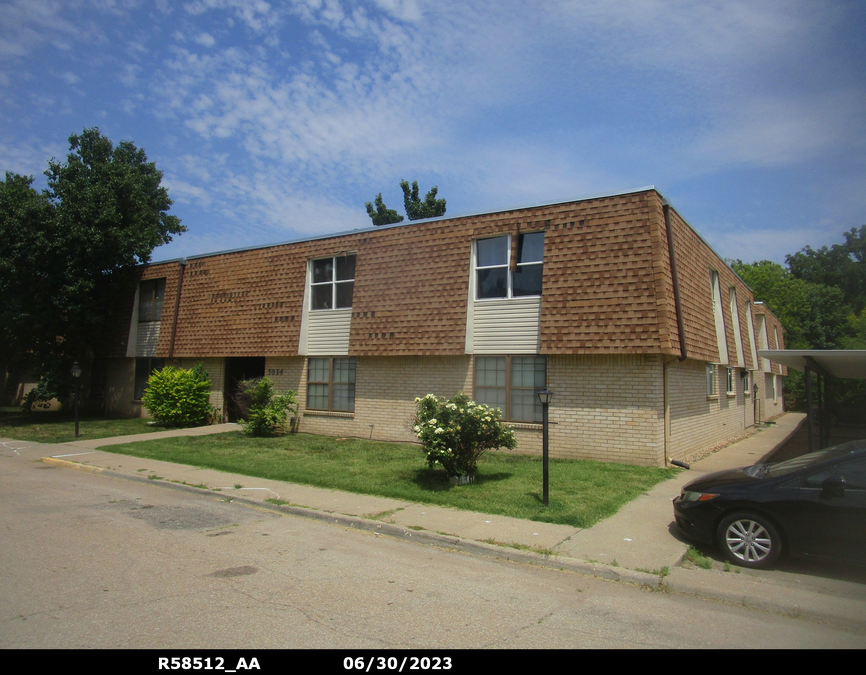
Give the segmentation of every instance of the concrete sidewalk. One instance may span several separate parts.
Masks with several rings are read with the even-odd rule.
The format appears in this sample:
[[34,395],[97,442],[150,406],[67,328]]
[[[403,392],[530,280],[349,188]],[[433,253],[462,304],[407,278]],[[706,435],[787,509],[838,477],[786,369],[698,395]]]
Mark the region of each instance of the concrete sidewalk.
[[[225,432],[239,428],[233,424],[82,441],[58,445],[39,445],[40,451],[51,450],[44,462],[144,481],[155,481],[181,489],[219,490],[221,496],[293,514],[433,545],[640,584],[843,624],[866,631],[866,585],[797,575],[747,571],[738,574],[678,567],[689,547],[673,526],[672,500],[684,484],[710,472],[754,464],[783,444],[803,422],[804,414],[787,414],[766,428],[703,459],[625,506],[615,515],[585,530],[380,497],[342,492],[109,453],[97,448],[139,440]],[[555,484],[550,495],[555,500]]]

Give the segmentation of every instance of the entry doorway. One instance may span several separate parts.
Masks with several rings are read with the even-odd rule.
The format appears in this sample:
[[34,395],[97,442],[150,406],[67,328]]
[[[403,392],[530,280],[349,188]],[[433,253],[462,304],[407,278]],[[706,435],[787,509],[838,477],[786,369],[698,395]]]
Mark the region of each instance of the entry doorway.
[[265,373],[265,357],[240,357],[238,358],[226,358],[225,369],[225,390],[224,395],[226,419],[230,422],[238,422],[238,413],[235,401],[239,381],[263,377]]

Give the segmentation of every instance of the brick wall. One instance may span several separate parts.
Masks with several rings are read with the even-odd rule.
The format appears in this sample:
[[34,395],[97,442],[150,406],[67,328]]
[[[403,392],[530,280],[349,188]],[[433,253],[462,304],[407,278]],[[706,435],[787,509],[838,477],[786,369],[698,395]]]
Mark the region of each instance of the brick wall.
[[741,369],[735,369],[735,394],[731,396],[726,393],[726,367],[716,366],[716,395],[708,396],[706,382],[706,362],[688,360],[684,362],[675,361],[667,365],[668,389],[670,400],[670,432],[669,459],[688,459],[714,446],[742,435],[754,423],[752,396],[745,396]]
[[412,427],[415,405],[414,399],[428,393],[449,397],[460,391],[472,392],[471,356],[443,357],[357,357],[356,362],[355,414],[306,412],[306,369],[304,365],[298,392],[302,407],[302,417],[299,429],[302,432],[406,442],[417,442]]
[[548,357],[548,387],[555,393],[550,408],[550,440],[551,456],[578,459],[593,459],[653,466],[662,464],[664,459],[663,386],[661,357],[653,355],[608,355],[588,356],[564,355]]

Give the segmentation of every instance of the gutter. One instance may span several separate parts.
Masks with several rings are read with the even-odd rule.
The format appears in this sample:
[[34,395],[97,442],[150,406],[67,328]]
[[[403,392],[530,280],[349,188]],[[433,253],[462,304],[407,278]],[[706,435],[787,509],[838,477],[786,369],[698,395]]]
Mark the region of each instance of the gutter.
[[670,215],[670,204],[663,197],[663,208],[668,244],[671,271],[679,338],[681,354],[678,360],[683,361],[687,359],[687,352],[682,309],[679,285],[672,225]]

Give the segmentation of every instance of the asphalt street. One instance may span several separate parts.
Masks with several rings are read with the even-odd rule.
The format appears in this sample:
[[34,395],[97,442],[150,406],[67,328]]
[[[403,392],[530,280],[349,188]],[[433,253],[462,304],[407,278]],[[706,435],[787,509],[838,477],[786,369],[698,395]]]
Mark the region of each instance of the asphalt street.
[[577,573],[471,555],[266,509],[222,494],[173,489],[169,484],[132,480],[38,462],[38,452],[0,452],[0,570],[0,648],[445,648],[696,648],[765,647],[866,648],[866,635],[856,627],[835,625],[601,579]]

